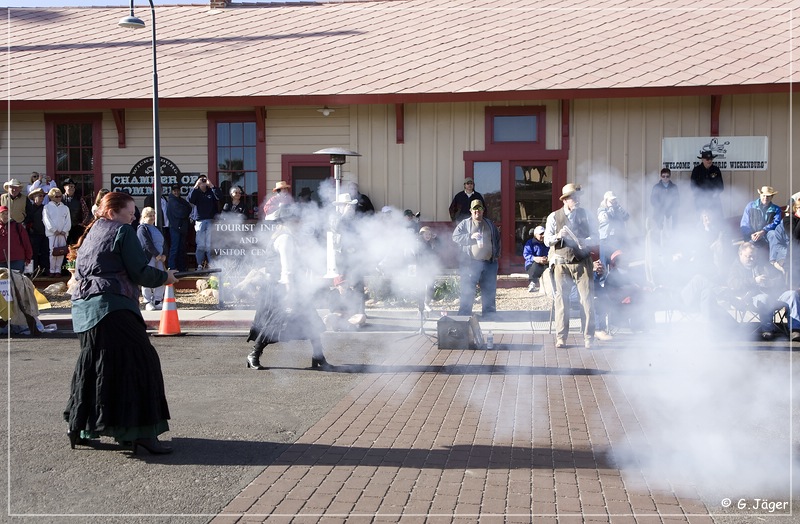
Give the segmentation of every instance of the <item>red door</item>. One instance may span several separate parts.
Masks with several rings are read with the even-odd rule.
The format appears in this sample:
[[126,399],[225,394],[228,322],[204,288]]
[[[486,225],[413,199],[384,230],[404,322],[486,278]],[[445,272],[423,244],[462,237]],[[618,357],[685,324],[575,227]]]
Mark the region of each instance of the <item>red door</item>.
[[547,217],[553,209],[554,203],[553,187],[561,187],[565,182],[560,179],[559,160],[547,159],[538,160],[485,160],[467,162],[467,176],[474,177],[476,190],[483,195],[487,205],[486,216],[499,227],[501,235],[501,249],[500,272],[505,273],[525,271],[522,252],[531,230],[538,225],[544,225]]

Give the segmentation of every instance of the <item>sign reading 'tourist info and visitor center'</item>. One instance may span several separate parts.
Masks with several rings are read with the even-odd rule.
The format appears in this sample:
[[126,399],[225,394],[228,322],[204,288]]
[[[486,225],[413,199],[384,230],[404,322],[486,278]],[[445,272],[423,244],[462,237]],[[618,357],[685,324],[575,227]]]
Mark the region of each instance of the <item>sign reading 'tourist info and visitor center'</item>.
[[737,137],[680,137],[664,138],[662,142],[662,166],[675,171],[691,171],[696,165],[700,164],[699,156],[704,152],[710,151],[715,157],[714,164],[724,171],[762,171],[768,168],[768,138],[764,136],[739,136]]

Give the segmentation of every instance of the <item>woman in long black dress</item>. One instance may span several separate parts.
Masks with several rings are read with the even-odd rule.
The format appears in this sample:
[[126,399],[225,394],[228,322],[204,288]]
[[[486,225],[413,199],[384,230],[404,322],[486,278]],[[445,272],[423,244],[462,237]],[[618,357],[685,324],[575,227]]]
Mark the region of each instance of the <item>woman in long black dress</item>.
[[71,391],[64,417],[68,424],[68,435],[71,446],[89,444],[89,439],[107,435],[122,443],[132,443],[134,454],[139,446],[157,455],[173,451],[159,441],[156,436],[168,430],[169,409],[167,404],[159,357],[149,340],[139,308],[139,286],[155,287],[176,282],[174,271],[165,272],[148,265],[148,257],[141,247],[135,231],[130,225],[134,218],[135,208],[133,199],[125,193],[111,192],[102,199],[95,219],[78,242],[75,281],[72,286],[72,307],[73,329],[78,335],[81,349],[71,383]]
[[325,331],[325,325],[310,300],[311,292],[301,288],[301,260],[304,255],[298,250],[296,234],[300,219],[297,205],[279,206],[273,217],[280,224],[272,236],[273,246],[279,257],[280,269],[270,267],[273,275],[262,287],[254,319],[247,341],[254,341],[253,351],[247,356],[247,369],[263,370],[268,368],[261,365],[260,358],[266,345],[280,341],[295,340],[309,340],[312,347],[312,368],[326,370],[334,369],[325,359],[320,334]]

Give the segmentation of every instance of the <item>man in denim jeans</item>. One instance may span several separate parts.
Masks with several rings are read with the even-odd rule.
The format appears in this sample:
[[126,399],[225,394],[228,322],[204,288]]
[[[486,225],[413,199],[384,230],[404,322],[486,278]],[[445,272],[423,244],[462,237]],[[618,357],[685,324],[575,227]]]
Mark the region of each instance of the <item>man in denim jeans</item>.
[[197,219],[195,223],[196,239],[196,250],[195,254],[198,268],[202,267],[207,257],[208,259],[208,264],[210,267],[210,255],[211,247],[210,228],[212,221],[218,210],[218,203],[222,198],[222,192],[217,188],[208,180],[206,176],[200,176],[188,196],[188,201],[196,207]]
[[497,227],[489,220],[484,217],[484,207],[481,200],[473,200],[470,205],[471,216],[460,221],[453,232],[452,239],[461,249],[460,277],[461,287],[458,315],[471,315],[475,296],[476,285],[480,287],[482,308],[482,315],[486,320],[496,313],[496,291],[498,267],[498,260],[500,253],[500,236]]

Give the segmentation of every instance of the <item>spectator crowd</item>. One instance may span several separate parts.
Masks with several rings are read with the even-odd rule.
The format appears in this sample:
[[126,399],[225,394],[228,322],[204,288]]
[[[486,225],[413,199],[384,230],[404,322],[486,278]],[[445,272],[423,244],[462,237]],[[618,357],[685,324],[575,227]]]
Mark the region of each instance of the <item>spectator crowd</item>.
[[[780,195],[768,184],[755,189],[757,197],[743,207],[738,233],[728,226],[722,212],[723,179],[710,151],[697,156],[701,163],[692,171],[689,188],[694,212],[681,214],[681,194],[668,168],[662,169],[650,192],[649,207],[645,217],[633,216],[613,188],[605,191],[595,211],[590,211],[581,185],[571,183],[561,187],[560,206],[538,224],[532,225],[521,252],[530,292],[537,293],[547,288],[554,302],[556,347],[566,347],[571,309],[581,316],[584,347],[591,348],[596,340],[610,340],[615,326],[647,331],[653,326],[655,309],[683,310],[722,322],[735,318],[728,310],[758,315],[761,337],[771,340],[782,327],[794,342],[800,339],[797,284],[800,272],[790,255],[800,244],[800,193],[792,196],[785,207],[774,202]],[[96,210],[107,190],[100,191],[94,204],[76,191],[76,183],[68,177],[59,184],[46,175],[33,172],[27,185],[14,178],[5,182],[0,200],[0,239],[10,247],[0,253],[1,261],[33,278],[66,275],[69,268],[68,246],[75,244],[95,216]],[[140,214],[137,206],[133,225],[138,228],[138,237],[152,268],[187,270],[186,252],[191,227],[194,231],[196,268],[209,267],[214,263],[211,229],[215,220],[241,221],[253,217],[253,206],[241,187],[227,183],[218,189],[206,176],[199,176],[184,198],[177,184],[157,204],[151,196]],[[394,255],[405,264],[436,272],[443,249],[440,227],[421,226],[419,213],[386,206],[377,214],[369,198],[358,191],[356,184],[347,184],[333,207],[337,217],[333,223],[338,280],[332,286],[341,296],[356,297],[357,306],[341,308],[349,314],[364,315],[365,277],[370,270],[362,262],[365,243],[370,242],[357,227],[359,216],[395,222],[414,234],[414,245]],[[448,209],[453,228],[450,238],[458,256],[460,287],[459,315],[472,315],[476,293],[480,294],[481,314],[486,319],[496,314],[496,291],[501,252],[501,236],[497,225],[488,217],[487,204],[472,178],[465,178],[462,191],[456,192]],[[259,211],[267,222],[281,215],[280,209],[319,208],[320,198],[307,186],[293,196],[291,184],[280,180]],[[420,286],[420,311],[430,311],[434,287],[430,279]],[[158,310],[163,299],[163,288],[144,289],[146,308]],[[631,237],[630,223],[643,223],[644,238]],[[775,311],[785,311],[786,326],[775,325]],[[156,206],[164,226],[155,227]],[[385,272],[387,256],[374,266]],[[323,243],[320,226],[314,235]]]

